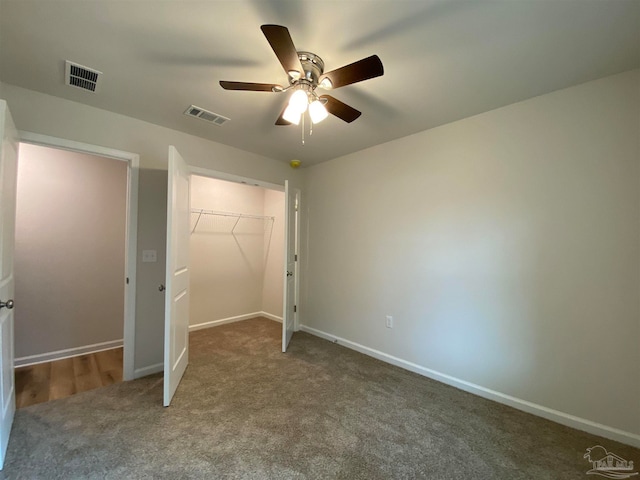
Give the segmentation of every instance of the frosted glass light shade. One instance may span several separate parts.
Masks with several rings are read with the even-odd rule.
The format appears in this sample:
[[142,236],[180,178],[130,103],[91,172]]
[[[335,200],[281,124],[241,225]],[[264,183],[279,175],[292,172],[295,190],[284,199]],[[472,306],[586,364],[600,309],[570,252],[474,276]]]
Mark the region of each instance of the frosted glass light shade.
[[292,105],[289,105],[285,110],[282,116],[282,118],[288,122],[293,124],[298,125],[300,121],[302,113],[301,112],[296,110]]
[[311,119],[313,123],[318,123],[325,119],[329,115],[325,107],[319,100],[316,100],[309,105],[309,112]]
[[308,97],[306,92],[302,90],[296,90],[292,95],[289,101],[289,107],[293,108],[296,112],[302,113],[306,111],[308,104]]
[[320,82],[319,87],[326,89],[332,89],[333,87],[331,80],[327,77],[326,77]]

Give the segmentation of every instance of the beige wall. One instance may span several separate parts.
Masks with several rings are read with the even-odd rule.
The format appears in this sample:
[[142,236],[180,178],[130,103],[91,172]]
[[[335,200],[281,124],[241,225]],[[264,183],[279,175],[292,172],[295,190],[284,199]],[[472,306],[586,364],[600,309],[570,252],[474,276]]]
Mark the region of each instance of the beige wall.
[[19,156],[15,253],[16,303],[20,306],[15,313],[15,354],[17,358],[43,354],[123,339],[127,164],[121,161],[25,144],[21,144]]
[[[274,273],[267,255],[278,256],[274,251],[279,251],[282,259],[283,242],[282,233],[274,231],[282,226],[284,203],[277,212],[277,204],[270,200],[269,205],[270,215],[278,216],[278,225],[266,220],[206,215],[201,216],[190,242],[191,264],[190,284],[191,288],[190,315],[190,325],[197,325],[263,311],[263,303],[273,306],[280,300],[280,310],[271,313],[280,317],[282,313],[282,289],[280,288],[280,298],[272,299],[273,289],[265,284],[274,280],[282,284],[283,264],[279,264],[279,272]],[[269,192],[269,198],[285,197],[282,193],[269,190],[263,188],[198,176],[191,176],[191,208],[265,216],[265,197]],[[192,214],[192,228],[197,220],[197,215]]]
[[[640,432],[640,72],[633,71],[545,95],[307,168],[308,246],[302,324],[480,387],[636,435]],[[385,315],[395,316],[395,328],[385,329]]]
[[[138,375],[159,370],[163,357],[164,296],[158,290],[158,285],[164,282],[165,271],[164,254],[166,242],[166,174],[169,145],[174,145],[189,164],[218,171],[282,185],[287,178],[293,186],[301,187],[302,171],[290,169],[286,161],[279,161],[125,116],[10,85],[0,83],[0,94],[7,102],[18,129],[75,141],[112,148],[139,154],[141,167],[139,182],[137,288],[135,346],[135,368]],[[141,252],[144,248],[158,250],[158,263],[141,263]]]

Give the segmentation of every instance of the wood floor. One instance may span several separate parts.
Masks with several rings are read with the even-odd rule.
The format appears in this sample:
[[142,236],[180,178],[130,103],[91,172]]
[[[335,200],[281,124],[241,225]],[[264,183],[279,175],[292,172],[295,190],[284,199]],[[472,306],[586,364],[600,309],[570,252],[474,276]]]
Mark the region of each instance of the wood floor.
[[16,407],[20,408],[56,399],[67,397],[77,393],[117,383],[122,381],[123,363],[122,359],[123,349],[118,348],[80,356],[28,366],[15,368]]

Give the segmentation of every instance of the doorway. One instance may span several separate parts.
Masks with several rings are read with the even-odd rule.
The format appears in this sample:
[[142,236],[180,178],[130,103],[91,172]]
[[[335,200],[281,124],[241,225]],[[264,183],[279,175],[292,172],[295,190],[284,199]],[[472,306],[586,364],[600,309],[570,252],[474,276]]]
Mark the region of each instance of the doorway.
[[132,378],[133,364],[133,337],[128,335],[134,322],[135,288],[135,222],[137,210],[137,155],[33,134],[23,134],[19,152],[18,173],[16,245],[16,303],[20,306],[15,313],[16,337],[15,343],[16,389],[18,407],[53,399]]
[[258,317],[262,317],[281,323],[283,313],[285,197],[284,192],[258,186],[195,175],[191,175],[190,252],[190,331]]
[[[193,176],[215,178],[270,188],[279,191],[284,191],[285,218],[284,249],[286,260],[282,265],[283,278],[289,278],[299,271],[297,267],[298,216],[293,211],[299,204],[299,190],[290,187],[288,180],[284,180],[284,190],[281,186],[252,180],[197,167],[190,167],[174,146],[169,146],[168,155],[167,214],[166,288],[161,284],[162,291],[166,290],[165,297],[165,328],[163,406],[169,406],[189,362],[189,334],[190,318],[189,311],[191,291],[190,276],[193,262],[190,258],[191,214],[191,181]],[[282,342],[282,351],[285,352],[297,323],[297,296],[299,280],[297,276],[283,285]],[[289,262],[293,262],[294,268],[288,270]],[[197,223],[193,222],[193,229],[197,228]]]

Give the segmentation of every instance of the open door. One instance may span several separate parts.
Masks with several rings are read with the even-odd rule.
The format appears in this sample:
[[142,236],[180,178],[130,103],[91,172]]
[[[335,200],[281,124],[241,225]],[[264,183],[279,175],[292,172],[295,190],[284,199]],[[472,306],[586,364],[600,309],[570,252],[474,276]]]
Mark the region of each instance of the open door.
[[189,239],[190,199],[190,174],[188,166],[174,147],[169,146],[168,175],[167,230],[166,274],[164,357],[164,386],[163,405],[168,407],[188,364],[189,338],[188,333],[189,319]]
[[13,268],[15,228],[18,139],[17,133],[5,101],[0,99],[0,179],[0,346],[1,350],[0,355],[0,469],[3,468],[7,447],[15,410],[14,365],[14,326],[13,305],[14,283]]
[[288,346],[294,331],[295,325],[295,317],[297,309],[296,302],[296,281],[297,241],[296,234],[297,212],[298,204],[296,191],[289,187],[288,181],[285,181],[285,262],[284,289],[283,312],[282,351],[286,352]]

